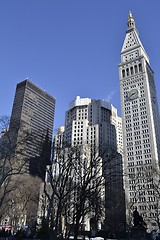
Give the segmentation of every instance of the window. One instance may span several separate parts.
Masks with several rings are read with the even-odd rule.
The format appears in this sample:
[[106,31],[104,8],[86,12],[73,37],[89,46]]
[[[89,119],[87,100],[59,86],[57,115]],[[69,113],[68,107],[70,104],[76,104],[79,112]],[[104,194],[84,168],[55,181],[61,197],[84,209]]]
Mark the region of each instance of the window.
[[139,72],[138,71],[137,65],[134,66],[135,70],[135,73]]
[[139,64],[139,72],[142,72],[142,66],[143,65]]
[[122,72],[122,76],[124,79],[125,75],[125,70],[123,68]]

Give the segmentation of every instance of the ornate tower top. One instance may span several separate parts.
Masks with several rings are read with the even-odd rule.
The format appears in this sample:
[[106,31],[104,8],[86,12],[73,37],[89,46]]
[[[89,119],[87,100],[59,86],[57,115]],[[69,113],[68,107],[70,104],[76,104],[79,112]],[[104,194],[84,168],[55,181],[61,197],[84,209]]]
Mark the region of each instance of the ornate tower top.
[[131,28],[135,27],[135,22],[133,17],[131,11],[129,12],[128,21],[128,27]]
[[139,58],[141,56],[145,57],[146,60],[149,64],[149,58],[140,40],[138,31],[137,30],[133,16],[131,12],[129,12],[128,19],[128,23],[127,21],[128,27],[126,31],[126,35],[125,38],[121,52],[121,61],[122,63],[131,61],[131,60]]

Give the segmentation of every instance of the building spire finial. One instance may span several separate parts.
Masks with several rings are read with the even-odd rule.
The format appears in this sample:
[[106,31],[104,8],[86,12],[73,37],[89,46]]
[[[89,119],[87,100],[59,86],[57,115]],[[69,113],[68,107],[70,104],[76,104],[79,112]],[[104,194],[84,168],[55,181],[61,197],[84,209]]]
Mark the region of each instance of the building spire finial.
[[132,13],[133,12],[129,11],[129,19],[131,17],[132,19]]
[[128,27],[130,28],[135,27],[135,22],[133,17],[131,11],[129,11],[128,22]]

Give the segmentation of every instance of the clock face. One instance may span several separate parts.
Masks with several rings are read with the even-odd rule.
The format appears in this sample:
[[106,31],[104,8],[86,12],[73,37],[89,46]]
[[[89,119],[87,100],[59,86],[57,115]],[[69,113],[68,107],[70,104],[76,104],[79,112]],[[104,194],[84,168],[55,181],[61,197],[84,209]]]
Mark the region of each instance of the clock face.
[[133,100],[137,98],[138,96],[138,90],[137,89],[133,89],[129,91],[128,94],[128,98],[129,100]]

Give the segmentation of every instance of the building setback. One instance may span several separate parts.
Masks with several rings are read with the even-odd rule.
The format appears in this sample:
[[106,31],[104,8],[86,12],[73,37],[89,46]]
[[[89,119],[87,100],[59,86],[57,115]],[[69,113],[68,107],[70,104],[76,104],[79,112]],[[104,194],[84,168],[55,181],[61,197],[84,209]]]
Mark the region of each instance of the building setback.
[[[20,137],[24,132],[30,135],[30,138],[26,140],[24,144],[25,154],[25,158],[29,158],[29,163],[26,167],[27,172],[29,172],[34,175],[38,175],[44,178],[44,171],[40,172],[40,164],[42,168],[44,167],[42,162],[44,159],[48,162],[50,160],[50,156],[52,136],[54,119],[55,103],[55,99],[37,86],[27,79],[17,84],[12,111],[9,130],[16,133],[16,137],[13,141],[19,141]],[[17,150],[15,149],[15,155]]]
[[121,62],[119,65],[120,87],[121,95],[121,103],[123,126],[123,138],[124,146],[123,150],[124,154],[124,168],[126,179],[125,183],[127,214],[129,224],[131,221],[132,211],[137,207],[139,212],[146,222],[149,229],[151,229],[155,226],[157,217],[156,208],[156,198],[154,186],[154,178],[153,171],[159,168],[160,150],[160,127],[159,114],[156,91],[154,80],[154,74],[149,62],[149,58],[139,38],[138,32],[135,25],[135,22],[131,13],[129,13],[128,22],[128,26],[125,38],[121,52]]

